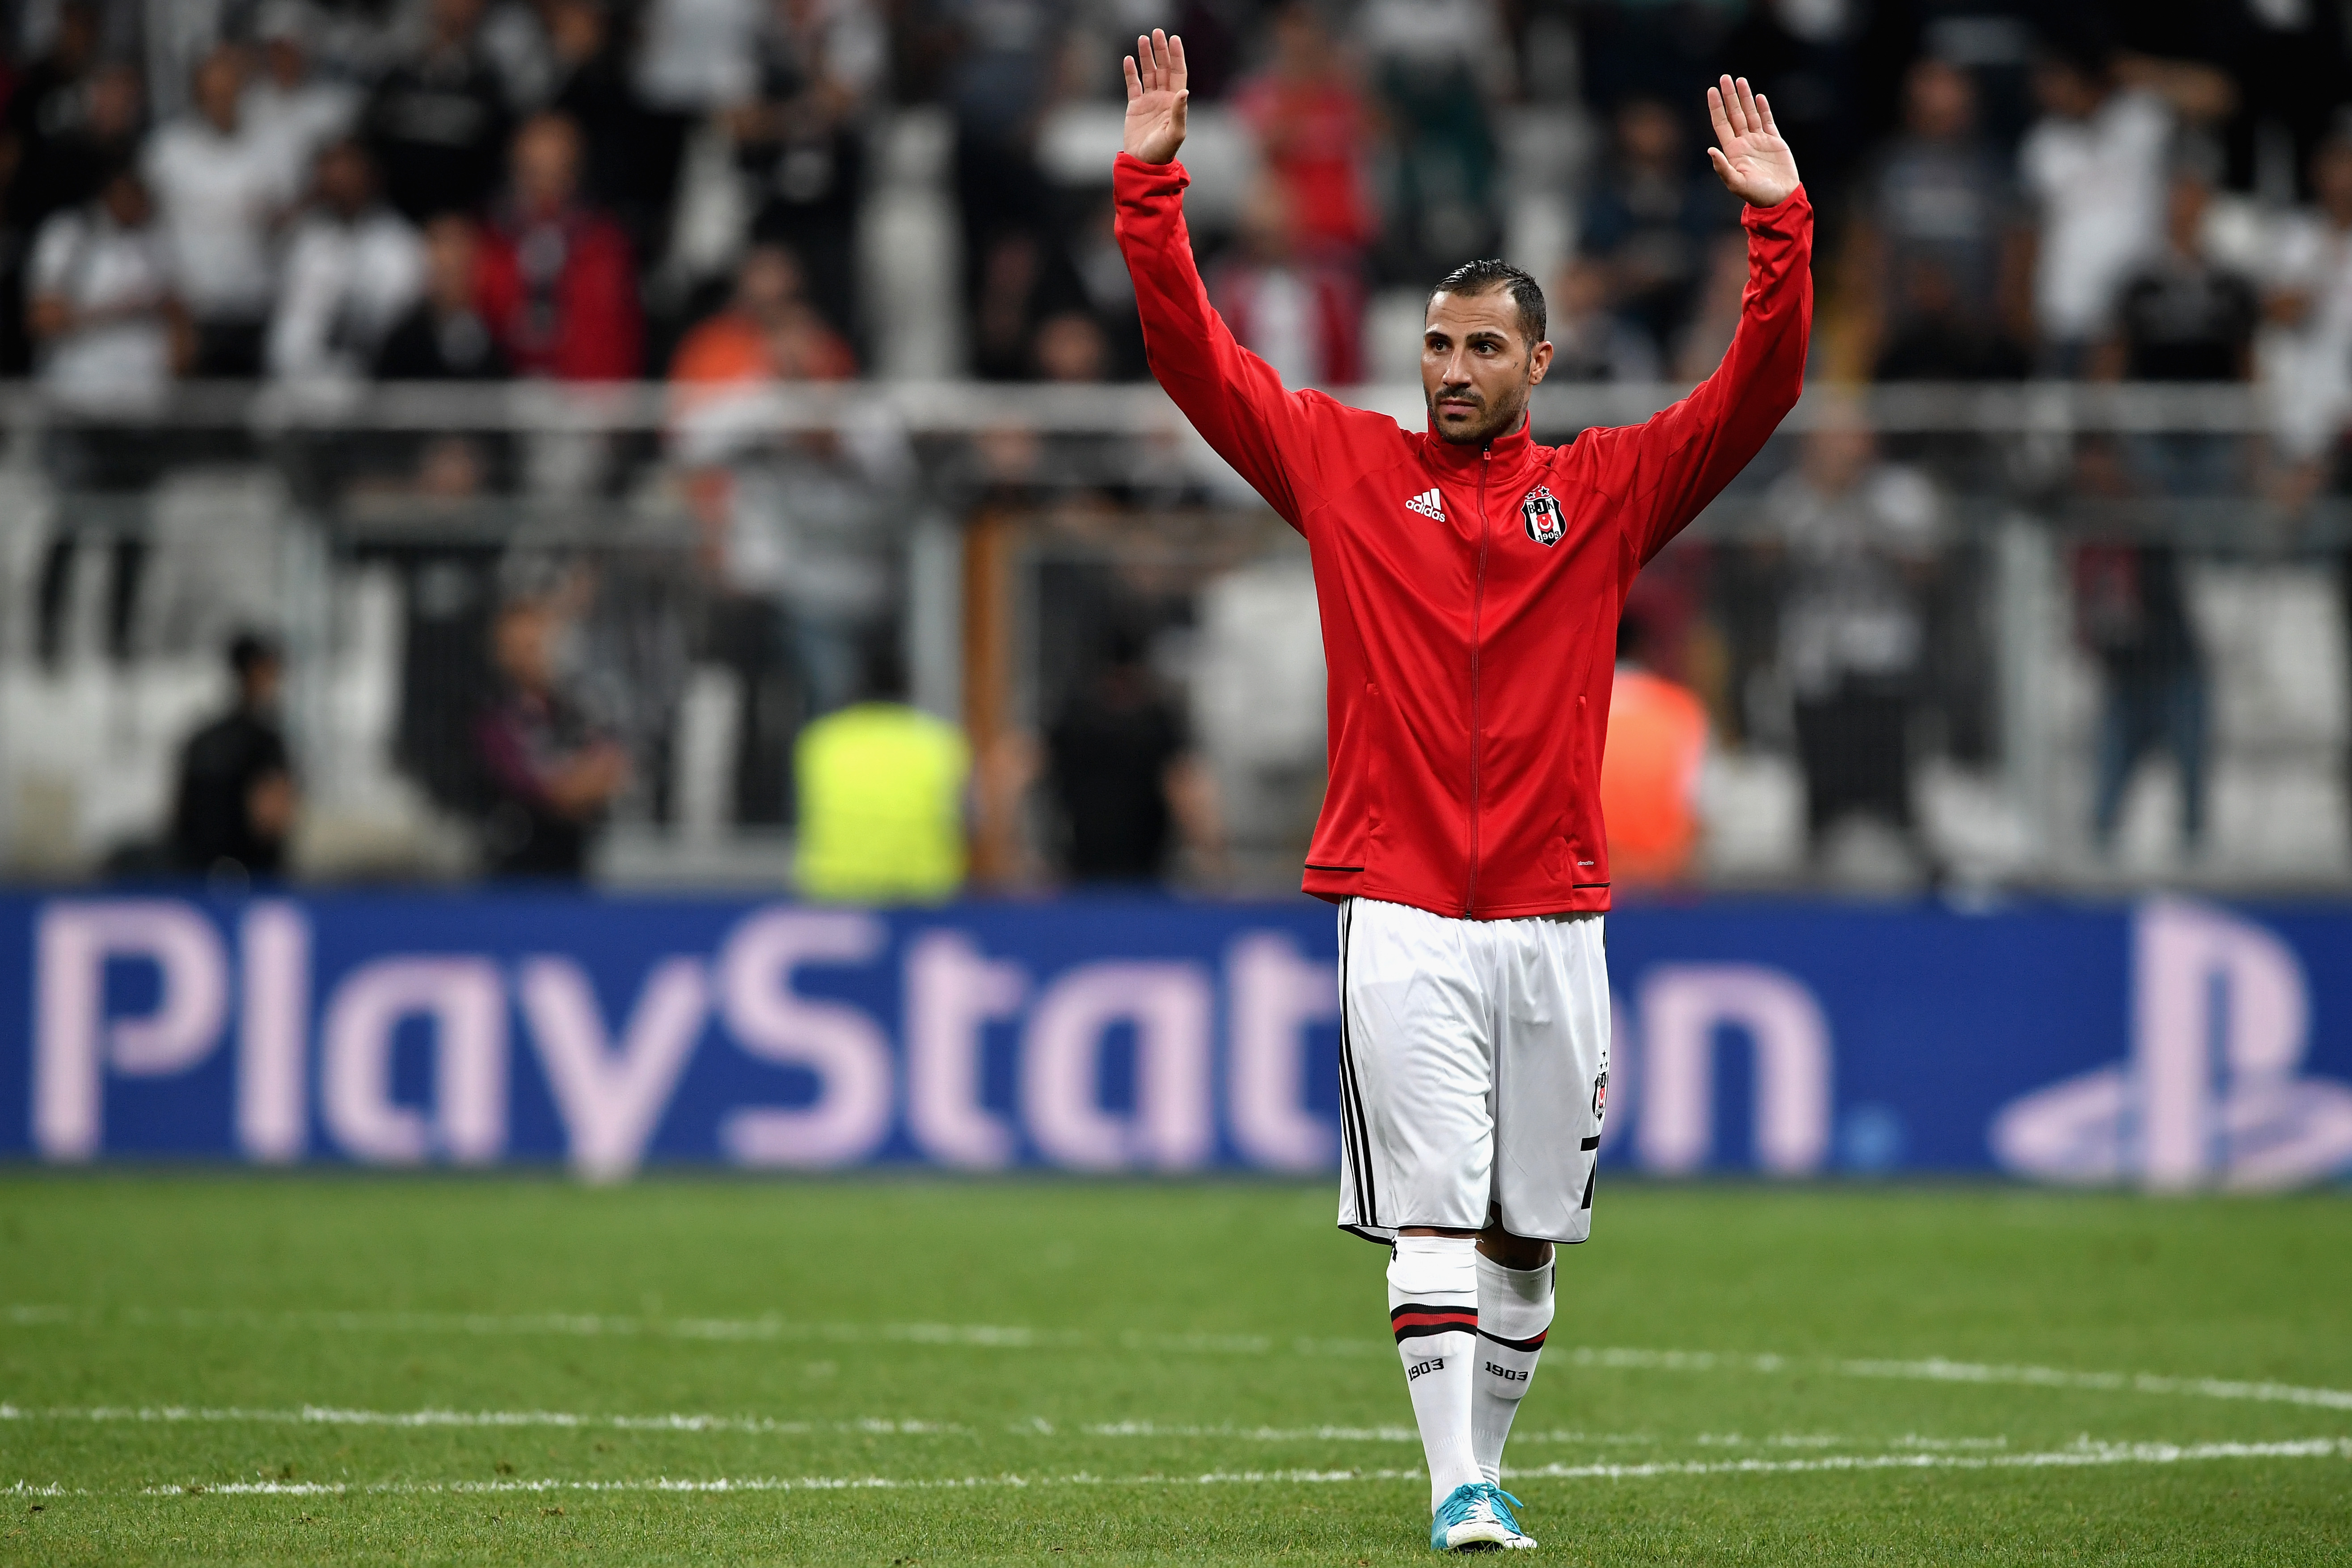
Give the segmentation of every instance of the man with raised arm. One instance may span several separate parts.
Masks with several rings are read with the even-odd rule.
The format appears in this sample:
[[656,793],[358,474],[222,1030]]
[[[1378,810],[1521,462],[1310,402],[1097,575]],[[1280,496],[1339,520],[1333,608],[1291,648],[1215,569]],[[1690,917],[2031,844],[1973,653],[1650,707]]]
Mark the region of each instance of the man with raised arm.
[[1598,790],[1618,619],[1632,579],[1752,457],[1800,395],[1810,325],[1811,211],[1767,101],[1727,76],[1708,91],[1714,172],[1746,204],[1750,271],[1738,329],[1719,369],[1688,397],[1638,427],[1589,430],[1558,449],[1530,440],[1528,402],[1551,361],[1540,288],[1502,261],[1471,262],[1440,281],[1427,303],[1422,360],[1428,429],[1416,433],[1315,392],[1287,392],[1265,363],[1241,348],[1206,300],[1181,213],[1187,95],[1182,43],[1155,30],[1125,62],[1129,105],[1115,176],[1118,235],[1133,277],[1153,374],[1210,443],[1309,543],[1328,664],[1328,788],[1306,865],[1304,889],[1340,906],[1341,1228],[1390,1246],[1390,1310],[1431,1477],[1434,1549],[1532,1548],[1499,1484],[1503,1445],[1553,1317],[1553,1245],[1586,1239],[1606,1094],[1610,1009],[1601,934],[1610,883]]

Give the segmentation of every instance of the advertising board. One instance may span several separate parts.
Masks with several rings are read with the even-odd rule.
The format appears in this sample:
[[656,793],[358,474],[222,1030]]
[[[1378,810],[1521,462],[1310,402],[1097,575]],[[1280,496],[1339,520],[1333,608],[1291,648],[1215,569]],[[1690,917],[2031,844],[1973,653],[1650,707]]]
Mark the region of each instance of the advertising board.
[[[650,1163],[822,1170],[875,1164],[1106,1172],[1324,1171],[1336,1166],[1339,1007],[1332,910],[1308,898],[1248,904],[1086,896],[878,912],[711,899],[638,900],[551,893],[351,894],[223,899],[169,893],[0,898],[0,1156],[67,1164],[118,1158],[410,1166],[565,1163],[586,1178],[619,1178]],[[1784,900],[1632,906],[1608,917],[1614,1024],[1603,1166],[1671,1176],[2000,1171],[2028,1179],[2185,1188],[2295,1186],[2352,1172],[2352,911],[2324,906],[2248,909],[2164,897],[2128,906],[1891,907]]]

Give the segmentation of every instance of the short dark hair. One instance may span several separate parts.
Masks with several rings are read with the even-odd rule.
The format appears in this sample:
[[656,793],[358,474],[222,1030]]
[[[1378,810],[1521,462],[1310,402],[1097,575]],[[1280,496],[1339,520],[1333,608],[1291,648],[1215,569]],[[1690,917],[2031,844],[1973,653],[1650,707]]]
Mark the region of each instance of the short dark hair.
[[101,197],[117,181],[127,180],[136,184],[143,193],[152,194],[140,158],[135,152],[116,151],[103,153],[90,169],[94,177],[85,189]]
[[255,669],[262,664],[277,664],[282,662],[282,651],[277,640],[266,632],[248,629],[236,633],[226,649],[227,662],[240,682],[250,679]]
[[1432,300],[1438,292],[1473,297],[1504,287],[1509,291],[1517,307],[1522,336],[1530,347],[1544,340],[1548,330],[1548,313],[1543,293],[1535,279],[1522,269],[1497,258],[1480,258],[1458,267],[1441,279],[1430,294]]
[[2035,64],[2041,68],[2068,70],[2094,85],[2107,82],[2113,76],[2115,49],[2104,26],[2093,19],[2076,18],[2065,23],[2045,23],[2035,54]]

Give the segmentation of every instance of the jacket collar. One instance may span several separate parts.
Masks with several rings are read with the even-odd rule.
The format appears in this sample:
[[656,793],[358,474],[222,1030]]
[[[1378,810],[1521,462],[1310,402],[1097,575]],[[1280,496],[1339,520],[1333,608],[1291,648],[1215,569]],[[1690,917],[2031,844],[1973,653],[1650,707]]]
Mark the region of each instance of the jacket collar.
[[1442,471],[1468,476],[1485,465],[1490,474],[1500,476],[1516,472],[1528,463],[1533,449],[1529,423],[1524,416],[1518,428],[1481,446],[1449,443],[1436,430],[1432,417],[1425,449],[1428,462]]

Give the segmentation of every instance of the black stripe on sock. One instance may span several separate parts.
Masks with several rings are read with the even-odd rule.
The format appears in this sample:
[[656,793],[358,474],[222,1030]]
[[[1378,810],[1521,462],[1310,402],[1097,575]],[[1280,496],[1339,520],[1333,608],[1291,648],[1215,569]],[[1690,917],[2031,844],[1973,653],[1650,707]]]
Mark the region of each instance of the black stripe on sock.
[[1453,1307],[1419,1303],[1404,1303],[1391,1310],[1392,1333],[1399,1343],[1412,1338],[1455,1333],[1476,1333],[1476,1314],[1475,1307]]
[[1491,1333],[1482,1329],[1478,1331],[1480,1337],[1514,1350],[1524,1352],[1535,1352],[1540,1350],[1548,1335],[1548,1329],[1527,1340],[1513,1340]]

